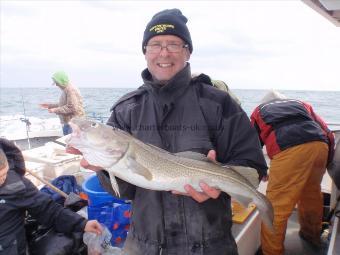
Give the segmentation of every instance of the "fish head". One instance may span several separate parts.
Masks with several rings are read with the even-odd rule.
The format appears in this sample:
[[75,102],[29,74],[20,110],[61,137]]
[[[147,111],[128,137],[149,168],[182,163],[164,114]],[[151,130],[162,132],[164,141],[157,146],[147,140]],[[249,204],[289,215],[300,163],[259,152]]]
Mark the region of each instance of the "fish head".
[[109,168],[120,160],[124,155],[128,149],[129,143],[129,136],[124,132],[118,129],[90,119],[82,118],[73,118],[70,122],[72,129],[72,133],[67,141],[68,146],[74,147],[80,151],[85,159],[92,165],[103,167],[105,169]]

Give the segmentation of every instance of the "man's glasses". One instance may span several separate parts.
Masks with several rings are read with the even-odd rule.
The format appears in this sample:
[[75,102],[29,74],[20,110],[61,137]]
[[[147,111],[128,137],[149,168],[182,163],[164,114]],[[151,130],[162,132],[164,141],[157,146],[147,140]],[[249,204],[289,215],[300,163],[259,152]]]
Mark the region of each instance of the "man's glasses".
[[164,46],[163,46],[160,44],[152,44],[144,46],[144,49],[147,51],[145,52],[157,54],[160,53],[163,48],[166,48],[169,53],[178,53],[184,48],[188,48],[188,44],[168,44]]

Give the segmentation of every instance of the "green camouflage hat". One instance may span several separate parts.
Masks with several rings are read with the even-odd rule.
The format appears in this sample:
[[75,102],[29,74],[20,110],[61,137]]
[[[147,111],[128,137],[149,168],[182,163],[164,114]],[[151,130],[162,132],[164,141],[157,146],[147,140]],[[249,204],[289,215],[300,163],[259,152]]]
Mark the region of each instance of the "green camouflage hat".
[[68,85],[69,81],[69,79],[67,75],[64,71],[59,71],[55,73],[54,73],[52,77],[53,81],[59,85],[62,86],[66,87]]

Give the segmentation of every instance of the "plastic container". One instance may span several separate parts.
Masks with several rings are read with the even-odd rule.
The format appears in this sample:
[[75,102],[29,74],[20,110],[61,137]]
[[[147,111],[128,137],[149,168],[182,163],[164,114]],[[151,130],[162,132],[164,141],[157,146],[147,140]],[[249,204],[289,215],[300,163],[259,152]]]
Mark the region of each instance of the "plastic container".
[[117,198],[111,195],[102,188],[96,175],[95,174],[90,176],[83,182],[82,187],[84,191],[88,196],[89,204],[89,206],[96,206],[103,205],[109,203],[125,203],[125,201]]
[[70,154],[65,152],[65,147],[58,144],[52,142],[48,142],[43,146],[37,147],[32,149],[26,150],[22,152],[24,157],[25,161],[40,163],[45,165],[43,172],[44,172],[44,179],[51,180],[61,175],[74,175],[80,171],[79,163],[82,157],[79,155]]
[[122,247],[123,244],[126,238],[129,227],[130,222],[131,208],[131,204],[123,200],[117,198],[111,195],[102,188],[96,175],[92,175],[82,183],[83,192],[84,191],[88,197],[89,203],[87,210],[88,215],[88,219],[95,219],[106,226],[110,231],[112,235],[111,244],[114,246]]
[[[48,172],[46,177],[46,173],[47,171],[46,168],[46,164],[28,161],[25,161],[25,164],[26,168],[30,170],[43,179],[48,179]],[[31,181],[36,187],[41,187],[45,185],[39,180],[38,179],[27,172],[26,171],[25,177]]]

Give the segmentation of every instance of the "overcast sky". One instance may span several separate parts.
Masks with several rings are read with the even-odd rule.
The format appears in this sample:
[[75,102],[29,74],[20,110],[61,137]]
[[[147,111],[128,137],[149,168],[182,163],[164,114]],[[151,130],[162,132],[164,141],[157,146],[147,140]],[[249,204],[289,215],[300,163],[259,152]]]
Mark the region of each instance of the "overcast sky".
[[69,75],[72,83],[79,87],[138,87],[141,83],[140,73],[146,66],[144,57],[141,50],[142,35],[147,23],[156,12],[170,8],[179,8],[188,19],[188,26],[191,33],[194,49],[190,61],[193,72],[203,72],[217,79],[223,79],[234,89],[266,89],[270,88],[300,90],[340,90],[339,62],[340,58],[340,29],[300,1],[296,0],[274,1],[103,1],[18,1],[1,0],[1,29],[0,42],[1,74],[0,81],[2,87],[43,87],[50,86],[52,73],[58,70],[65,70]]

